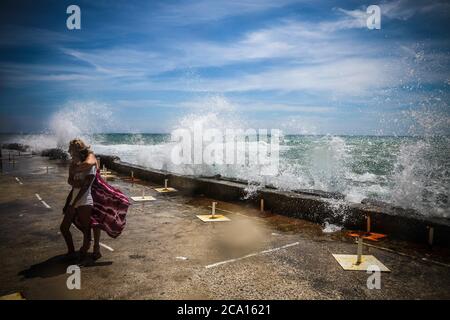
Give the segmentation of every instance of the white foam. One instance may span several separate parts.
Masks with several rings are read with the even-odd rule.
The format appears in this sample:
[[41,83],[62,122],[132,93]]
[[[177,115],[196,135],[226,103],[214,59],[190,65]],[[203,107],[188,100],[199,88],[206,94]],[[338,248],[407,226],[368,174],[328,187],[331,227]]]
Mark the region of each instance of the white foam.
[[336,224],[331,224],[327,222],[326,221],[322,230],[323,233],[333,233],[342,230],[342,226],[334,225]]

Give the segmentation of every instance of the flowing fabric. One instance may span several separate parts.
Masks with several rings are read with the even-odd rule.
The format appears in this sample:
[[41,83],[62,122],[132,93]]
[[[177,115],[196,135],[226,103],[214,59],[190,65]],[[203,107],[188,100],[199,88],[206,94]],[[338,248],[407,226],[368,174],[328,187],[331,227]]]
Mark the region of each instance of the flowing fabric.
[[[123,194],[120,190],[110,185],[105,181],[103,179],[98,171],[97,172],[91,188],[91,192],[94,204],[91,216],[91,227],[98,227],[106,232],[110,237],[115,238],[119,236],[123,230],[126,224],[126,216],[129,205],[130,207],[130,202],[127,196]],[[81,226],[76,216],[73,223],[81,230]]]

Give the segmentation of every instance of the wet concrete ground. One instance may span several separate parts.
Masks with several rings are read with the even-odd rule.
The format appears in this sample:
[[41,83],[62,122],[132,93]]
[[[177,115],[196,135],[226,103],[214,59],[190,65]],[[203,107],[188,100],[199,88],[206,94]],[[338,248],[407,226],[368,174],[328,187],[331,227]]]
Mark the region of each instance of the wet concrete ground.
[[[381,274],[381,290],[369,290],[366,284],[369,273],[356,271],[343,271],[331,253],[352,254],[356,253],[356,245],[342,233],[323,234],[320,226],[309,222],[268,213],[262,214],[257,210],[238,203],[218,202],[218,212],[230,218],[230,222],[203,223],[195,215],[208,213],[212,198],[192,197],[178,193],[162,195],[153,190],[154,185],[137,183],[133,184],[123,179],[109,181],[130,196],[140,196],[144,187],[146,194],[156,197],[156,201],[131,205],[127,218],[127,226],[120,238],[112,239],[103,233],[101,242],[115,251],[102,247],[103,257],[96,262],[92,261],[81,268],[81,290],[69,290],[66,285],[68,264],[61,258],[66,249],[58,228],[62,218],[61,210],[70,189],[66,182],[68,166],[58,161],[35,156],[20,156],[15,164],[3,159],[0,180],[0,296],[19,291],[28,299],[405,299],[450,299],[450,268],[372,248],[364,247],[364,254],[373,254],[393,272]],[[435,250],[431,252],[420,250],[415,253],[419,256],[447,261],[446,251]],[[413,245],[388,241],[376,245],[389,246],[397,250],[411,253]],[[72,227],[72,232],[77,247],[81,246],[81,233]],[[49,207],[37,198],[36,192]],[[9,154],[3,151],[4,159]],[[269,249],[278,249],[263,253]]]

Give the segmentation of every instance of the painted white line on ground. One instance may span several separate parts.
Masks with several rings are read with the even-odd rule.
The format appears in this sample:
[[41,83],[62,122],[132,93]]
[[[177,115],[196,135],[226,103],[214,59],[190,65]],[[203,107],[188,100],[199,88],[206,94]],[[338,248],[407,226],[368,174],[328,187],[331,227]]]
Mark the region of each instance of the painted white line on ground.
[[114,251],[114,249],[100,242],[99,245],[100,243],[100,247],[101,246],[112,252]]
[[36,193],[35,195],[40,202],[41,200],[41,202],[46,208],[51,209],[51,207],[41,198],[39,194]]
[[16,181],[21,185],[23,184],[18,177],[15,177]]
[[223,261],[212,264],[205,266],[207,269],[215,267],[224,264],[238,261],[252,257],[259,255],[277,251],[283,249],[293,246],[300,244],[298,243],[300,242],[297,242],[289,244],[283,246],[266,250],[260,252],[252,253],[242,257]]
[[41,200],[41,202],[46,208],[51,209],[51,207],[43,200]]

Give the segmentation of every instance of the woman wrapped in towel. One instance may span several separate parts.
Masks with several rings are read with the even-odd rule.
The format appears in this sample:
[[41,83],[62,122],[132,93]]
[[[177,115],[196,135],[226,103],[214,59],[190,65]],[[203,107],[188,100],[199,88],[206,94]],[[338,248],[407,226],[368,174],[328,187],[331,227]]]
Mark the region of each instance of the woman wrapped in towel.
[[61,224],[60,229],[68,248],[67,257],[74,257],[75,250],[70,229],[72,222],[83,234],[83,244],[79,251],[80,255],[80,259],[84,259],[90,247],[92,228],[94,235],[93,260],[97,260],[101,257],[100,246],[100,236],[101,230],[105,231],[108,235],[114,238],[118,237],[121,233],[125,226],[127,210],[130,204],[129,199],[118,189],[111,186],[104,181],[101,177],[97,167],[97,160],[94,154],[86,144],[81,139],[73,139],[69,145],[69,152],[72,158],[72,161],[69,168],[69,175],[68,182],[72,187],[63,209],[64,218]]

